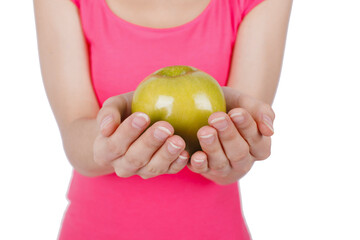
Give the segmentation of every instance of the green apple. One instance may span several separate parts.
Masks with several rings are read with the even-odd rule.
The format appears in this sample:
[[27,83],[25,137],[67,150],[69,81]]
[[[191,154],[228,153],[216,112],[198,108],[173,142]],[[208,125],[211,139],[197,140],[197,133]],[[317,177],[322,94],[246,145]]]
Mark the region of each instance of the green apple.
[[209,116],[213,113],[221,111],[226,113],[226,104],[222,89],[218,83],[212,76],[191,66],[170,66],[161,69],[153,73],[144,79],[139,85],[134,93],[132,103],[132,112],[143,112],[149,115],[152,123],[162,120],[169,122],[174,128],[176,134],[182,137],[186,143],[186,148],[190,154],[201,149],[197,137],[197,131],[203,126],[207,125]]

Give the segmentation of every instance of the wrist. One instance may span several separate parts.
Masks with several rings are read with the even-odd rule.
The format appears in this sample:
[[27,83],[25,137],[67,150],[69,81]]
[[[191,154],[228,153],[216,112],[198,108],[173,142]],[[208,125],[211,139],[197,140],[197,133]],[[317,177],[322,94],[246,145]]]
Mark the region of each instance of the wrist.
[[62,137],[64,149],[69,162],[76,171],[82,175],[89,177],[94,177],[103,175],[115,172],[111,166],[101,166],[94,161],[94,152],[93,148],[94,142],[98,133],[98,126],[95,118],[91,119],[87,118],[81,118],[76,120],[69,124],[67,128],[62,131]]

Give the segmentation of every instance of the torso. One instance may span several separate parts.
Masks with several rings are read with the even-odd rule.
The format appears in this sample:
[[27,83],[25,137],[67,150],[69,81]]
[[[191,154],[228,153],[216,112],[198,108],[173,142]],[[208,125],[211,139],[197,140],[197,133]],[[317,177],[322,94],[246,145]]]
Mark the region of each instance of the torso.
[[[208,73],[216,79],[222,87],[226,85],[231,63],[232,51],[237,32],[236,30],[241,21],[240,0],[210,0],[183,0],[73,0],[80,1],[79,7],[82,26],[88,45],[92,85],[100,107],[110,97],[133,91],[142,80],[151,73],[165,66],[176,65],[187,65],[195,67]],[[113,174],[92,178],[84,177],[75,171],[68,192],[69,205],[63,223],[60,240],[97,239],[131,239],[135,240],[150,239],[170,239],[174,240],[187,239],[212,239],[223,240],[237,239],[250,240],[249,234],[242,215],[239,192],[237,183],[221,186],[185,168],[177,174],[167,174],[145,180],[137,176],[122,179]],[[138,15],[134,14],[136,6],[140,6]],[[191,9],[186,10],[190,4]]]
[[156,28],[169,28],[179,26],[191,21],[201,14],[208,5],[211,0],[159,0],[155,1],[147,0],[104,0],[115,15],[128,22],[145,27]]

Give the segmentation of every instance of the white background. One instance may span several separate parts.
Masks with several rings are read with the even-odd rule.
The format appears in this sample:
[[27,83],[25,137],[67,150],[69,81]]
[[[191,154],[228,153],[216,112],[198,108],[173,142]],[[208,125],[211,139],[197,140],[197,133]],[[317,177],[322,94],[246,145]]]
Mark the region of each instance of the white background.
[[[275,132],[271,157],[265,161],[257,163],[250,173],[240,181],[244,213],[254,240],[339,240],[360,240],[360,139],[360,86],[360,3],[355,0],[332,1],[328,0],[294,0],[281,79],[273,107],[276,113]],[[43,88],[39,67],[32,1],[0,1],[0,102],[1,106],[0,129],[0,239],[56,239],[63,214],[67,204],[65,197],[72,171],[63,152],[60,136]]]

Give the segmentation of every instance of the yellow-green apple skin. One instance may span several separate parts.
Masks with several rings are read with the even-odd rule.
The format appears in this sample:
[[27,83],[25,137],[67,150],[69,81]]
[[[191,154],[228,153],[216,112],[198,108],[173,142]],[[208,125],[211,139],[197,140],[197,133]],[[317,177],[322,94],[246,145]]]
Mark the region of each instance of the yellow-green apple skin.
[[203,126],[207,125],[209,116],[215,112],[226,112],[226,104],[222,89],[216,80],[208,74],[191,66],[179,66],[171,66],[163,68],[146,77],[138,86],[133,96],[132,105],[132,112],[142,112],[148,114],[151,120],[151,124],[157,121],[163,120],[168,122],[174,127],[175,133],[183,138],[186,143],[186,149],[191,154],[201,149],[197,136],[197,131]]

